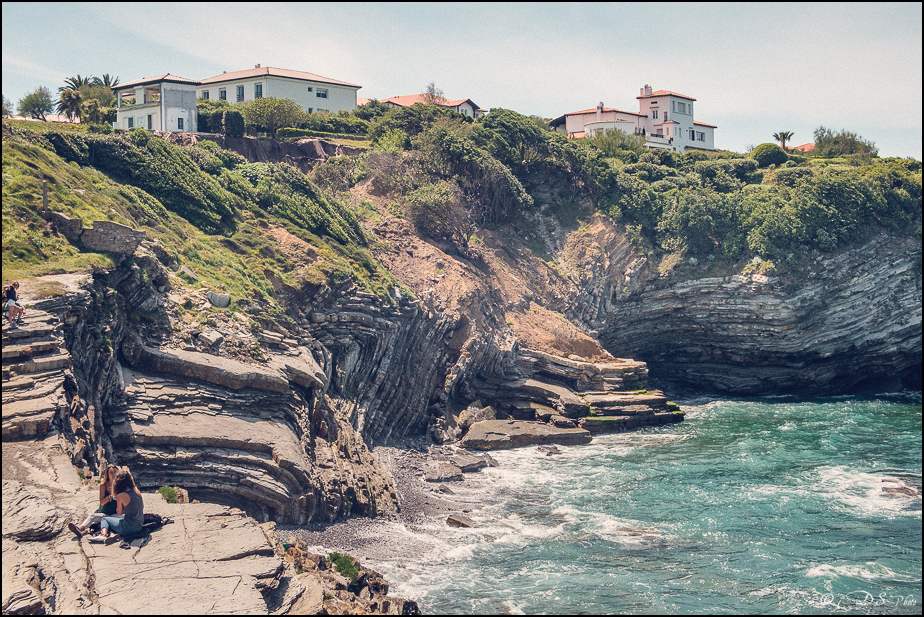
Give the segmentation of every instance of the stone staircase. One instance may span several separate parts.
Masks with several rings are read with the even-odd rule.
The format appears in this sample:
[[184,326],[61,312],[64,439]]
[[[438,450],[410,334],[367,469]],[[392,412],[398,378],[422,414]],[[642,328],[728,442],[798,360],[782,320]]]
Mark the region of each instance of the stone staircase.
[[31,439],[40,439],[46,435],[57,413],[67,411],[67,402],[64,385],[66,374],[71,365],[71,356],[62,346],[63,341],[58,332],[59,318],[55,315],[29,308],[24,319],[25,324],[12,329],[4,319],[2,330],[2,438],[4,442]]

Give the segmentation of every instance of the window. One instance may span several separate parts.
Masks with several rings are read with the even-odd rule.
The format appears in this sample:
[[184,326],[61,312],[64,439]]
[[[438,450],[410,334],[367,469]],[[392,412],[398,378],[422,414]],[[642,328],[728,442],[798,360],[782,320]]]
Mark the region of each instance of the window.
[[177,127],[180,132],[184,129],[184,119],[182,118],[178,118],[177,121]]
[[689,137],[690,141],[694,141],[695,139],[695,133],[693,130],[689,130]]
[[130,117],[127,119],[128,123],[127,127],[130,129],[134,128],[134,118],[132,117]]
[[209,100],[209,92],[210,91],[206,90],[202,92],[202,98],[205,100]]
[[316,96],[319,98],[328,98],[328,90],[326,89],[322,89],[318,88],[316,92]]
[[654,119],[658,119],[658,110],[652,110],[652,118]]
[[219,91],[219,100],[227,100],[226,88],[220,88]]
[[307,90],[308,92],[312,92],[313,90],[313,88],[312,87],[308,87]]
[[243,85],[239,85],[236,89],[236,101],[241,103],[244,99],[244,87]]
[[311,107],[307,108],[307,112],[309,113],[313,113],[313,108],[309,108]]
[[255,99],[259,99],[263,97],[262,86],[262,84],[255,84],[254,89],[254,97]]
[[149,114],[147,117],[147,128],[148,130],[152,130],[152,115]]
[[697,137],[697,141],[705,142],[705,133],[703,132],[698,132],[696,133]]

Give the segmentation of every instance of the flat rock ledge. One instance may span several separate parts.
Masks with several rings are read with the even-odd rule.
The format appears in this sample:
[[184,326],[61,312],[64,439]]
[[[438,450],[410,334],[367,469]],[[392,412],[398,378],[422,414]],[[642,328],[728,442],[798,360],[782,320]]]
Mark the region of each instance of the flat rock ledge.
[[589,443],[592,438],[591,433],[586,430],[578,428],[559,428],[546,424],[535,422],[511,420],[490,420],[473,424],[468,433],[460,443],[461,447],[477,450],[487,450],[504,449],[534,445],[558,444],[563,445],[575,445]]

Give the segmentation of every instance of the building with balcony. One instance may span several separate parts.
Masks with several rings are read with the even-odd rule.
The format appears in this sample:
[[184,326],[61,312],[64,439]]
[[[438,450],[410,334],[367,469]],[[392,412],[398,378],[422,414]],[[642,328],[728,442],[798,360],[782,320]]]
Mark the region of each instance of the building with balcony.
[[205,99],[227,100],[232,103],[248,102],[265,97],[286,98],[294,100],[308,113],[319,112],[335,113],[341,110],[352,111],[357,107],[357,92],[362,86],[305,72],[271,67],[262,67],[258,64],[252,69],[228,72],[201,80],[196,86],[196,96]]
[[197,81],[169,74],[144,78],[116,86],[113,90],[116,97],[117,118],[113,128],[120,129],[142,128],[149,130],[184,132],[197,132],[196,89]]
[[640,90],[638,113],[604,107],[602,102],[595,108],[569,113],[552,120],[550,126],[573,137],[591,136],[613,129],[618,129],[646,137],[646,146],[682,152],[689,150],[715,151],[714,132],[717,126],[694,120],[694,98],[665,90],[653,91],[648,84]]

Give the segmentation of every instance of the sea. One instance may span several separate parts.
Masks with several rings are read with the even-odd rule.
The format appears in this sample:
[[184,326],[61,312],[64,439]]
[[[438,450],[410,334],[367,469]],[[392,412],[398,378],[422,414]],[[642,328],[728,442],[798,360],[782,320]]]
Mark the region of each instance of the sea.
[[395,521],[374,530],[406,548],[362,561],[386,576],[392,595],[416,600],[424,614],[788,614],[921,614],[922,564],[922,405],[920,393],[865,398],[718,400],[688,401],[684,423],[594,438],[590,445],[561,447],[561,454],[548,455],[534,447],[491,453],[500,465],[471,474],[450,488],[476,525],[471,528],[449,528],[443,515],[412,525]]

